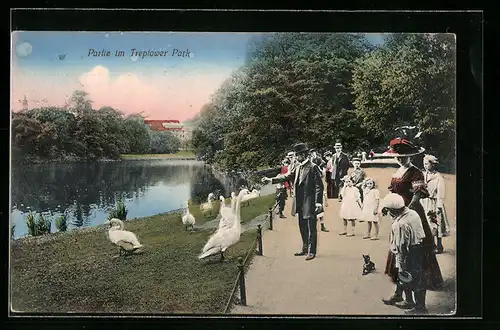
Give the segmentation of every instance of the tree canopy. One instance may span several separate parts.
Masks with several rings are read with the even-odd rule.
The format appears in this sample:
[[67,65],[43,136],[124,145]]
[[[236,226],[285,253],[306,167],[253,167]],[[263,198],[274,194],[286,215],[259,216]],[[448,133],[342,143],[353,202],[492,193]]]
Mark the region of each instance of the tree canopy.
[[389,36],[383,46],[373,47],[361,34],[291,33],[277,33],[251,41],[245,64],[220,86],[209,103],[205,105],[196,121],[197,127],[193,134],[193,145],[199,155],[209,162],[231,169],[250,169],[277,163],[293,144],[300,141],[320,150],[331,148],[337,139],[342,141],[346,150],[357,150],[387,145],[395,126],[402,124],[416,124],[423,130],[423,145],[440,157],[454,160],[455,104],[454,85],[455,65],[453,36],[447,35],[398,34]]
[[14,160],[38,160],[42,159],[61,160],[76,160],[80,159],[93,160],[105,158],[114,159],[125,153],[167,153],[176,152],[180,146],[180,140],[170,132],[151,131],[144,122],[144,118],[139,114],[126,116],[118,110],[107,106],[95,110],[91,108],[92,103],[87,93],[83,91],[75,91],[67,108],[47,107],[30,109],[13,113],[12,126],[12,136],[14,155]]

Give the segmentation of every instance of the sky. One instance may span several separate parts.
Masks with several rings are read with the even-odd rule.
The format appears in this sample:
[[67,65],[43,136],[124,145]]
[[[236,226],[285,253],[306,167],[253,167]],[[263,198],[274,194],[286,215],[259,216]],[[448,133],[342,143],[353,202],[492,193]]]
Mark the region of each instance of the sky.
[[[95,110],[105,105],[121,110],[124,114],[142,113],[149,119],[176,119],[182,121],[194,117],[201,109],[203,105],[210,101],[210,97],[233,72],[244,64],[248,41],[256,33],[215,33],[167,32],[92,32],[18,31],[12,33],[11,76],[11,108],[15,111],[22,109],[22,101],[26,95],[29,108],[44,106],[63,106],[69,99],[74,90],[83,90],[88,93]],[[383,41],[382,34],[367,34],[368,41],[380,45]],[[144,56],[137,52],[150,50],[156,52],[156,56]]]

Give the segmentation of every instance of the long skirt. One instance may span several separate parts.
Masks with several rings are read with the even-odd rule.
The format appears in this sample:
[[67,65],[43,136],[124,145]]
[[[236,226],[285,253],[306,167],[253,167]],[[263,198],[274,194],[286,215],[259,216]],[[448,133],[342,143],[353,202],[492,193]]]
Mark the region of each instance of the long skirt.
[[331,172],[328,172],[327,170],[326,175],[326,180],[325,178],[326,184],[327,198],[329,199],[334,198],[334,194],[335,188],[333,180],[331,180]]
[[332,198],[338,198],[341,191],[343,187],[343,182],[339,180],[332,180],[333,192]]
[[[423,240],[421,249],[422,257],[422,264],[421,283],[422,287],[428,290],[439,290],[443,284],[443,280],[440,268],[434,250],[434,240],[428,223],[424,213],[422,205],[419,203],[415,203],[415,207],[411,207],[419,214],[426,236]],[[386,263],[385,274],[391,277],[394,283],[397,283],[397,279],[398,269],[395,267],[396,261],[394,254],[390,251],[389,251]]]
[[[442,214],[438,213],[437,202],[436,198],[425,198],[420,201],[423,207],[425,215],[426,215],[431,229],[433,233],[433,235],[439,238],[449,236],[450,232],[450,227],[448,219],[446,214],[446,210],[444,205],[442,209],[443,213]],[[432,222],[428,215],[429,211],[433,211],[437,213],[437,222],[435,223]]]

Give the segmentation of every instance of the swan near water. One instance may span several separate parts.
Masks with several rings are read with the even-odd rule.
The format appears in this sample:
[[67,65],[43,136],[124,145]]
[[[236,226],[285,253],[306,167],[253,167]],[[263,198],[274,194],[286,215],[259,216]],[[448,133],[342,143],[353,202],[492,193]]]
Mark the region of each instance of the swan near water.
[[251,192],[243,197],[242,202],[247,202],[247,207],[249,204],[249,200],[256,198],[260,196],[260,192],[256,189],[253,189]]
[[242,189],[238,195],[235,204],[235,208],[232,213],[234,219],[232,225],[229,227],[223,227],[219,228],[217,232],[210,237],[208,241],[203,248],[201,253],[198,258],[201,259],[218,254],[220,254],[220,258],[221,262],[224,261],[224,253],[226,249],[235,244],[239,241],[241,233],[241,222],[240,211],[242,198],[250,192],[246,189]]
[[195,217],[191,214],[189,210],[189,206],[187,204],[186,208],[186,212],[182,217],[182,222],[185,226],[187,231],[189,227],[192,231],[194,229],[194,225],[196,221],[195,222]]
[[208,201],[200,205],[200,209],[203,213],[208,212],[211,214],[212,209],[213,209],[212,201],[215,200],[215,196],[213,193],[209,193],[207,200]]
[[110,227],[108,233],[108,237],[111,242],[119,247],[120,255],[123,253],[130,253],[135,251],[143,246],[139,241],[134,233],[124,230],[124,222],[117,218],[113,218],[108,221]]

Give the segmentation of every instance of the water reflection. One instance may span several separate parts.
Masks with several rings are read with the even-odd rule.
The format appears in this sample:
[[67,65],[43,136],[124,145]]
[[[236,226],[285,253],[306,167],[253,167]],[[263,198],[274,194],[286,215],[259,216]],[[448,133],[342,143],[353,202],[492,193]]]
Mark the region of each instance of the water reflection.
[[54,217],[61,214],[66,214],[71,228],[103,224],[110,209],[114,207],[118,200],[124,200],[129,211],[128,218],[141,217],[170,211],[183,207],[186,200],[190,198],[196,203],[205,201],[209,192],[217,191],[227,196],[238,183],[238,177],[227,179],[222,184],[208,168],[197,162],[183,161],[147,160],[149,161],[129,161],[83,164],[43,164],[12,167],[12,217],[15,224],[15,237],[25,236],[27,232],[25,221],[26,214],[31,211],[48,215]]

